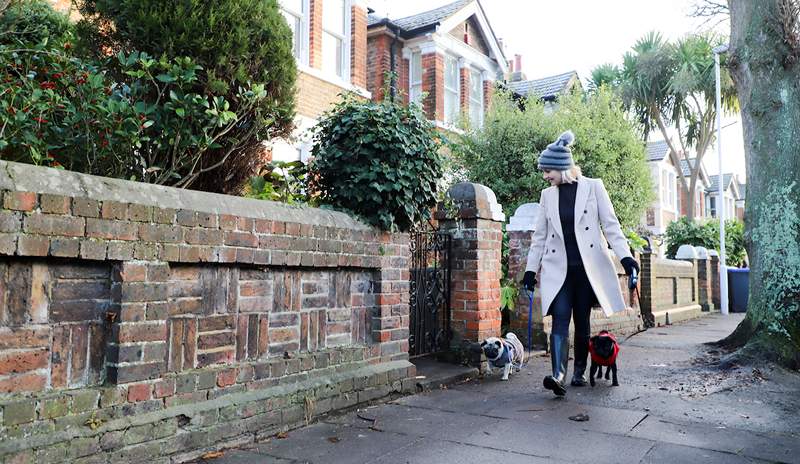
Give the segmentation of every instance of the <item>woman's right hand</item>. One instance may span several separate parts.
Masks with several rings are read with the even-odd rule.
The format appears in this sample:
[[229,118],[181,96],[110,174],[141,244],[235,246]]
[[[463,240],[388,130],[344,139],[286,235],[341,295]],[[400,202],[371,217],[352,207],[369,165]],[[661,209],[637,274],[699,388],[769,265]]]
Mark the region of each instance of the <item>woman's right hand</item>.
[[536,276],[535,272],[531,271],[526,271],[523,278],[522,283],[524,288],[528,291],[534,291],[535,286],[536,282],[535,276]]

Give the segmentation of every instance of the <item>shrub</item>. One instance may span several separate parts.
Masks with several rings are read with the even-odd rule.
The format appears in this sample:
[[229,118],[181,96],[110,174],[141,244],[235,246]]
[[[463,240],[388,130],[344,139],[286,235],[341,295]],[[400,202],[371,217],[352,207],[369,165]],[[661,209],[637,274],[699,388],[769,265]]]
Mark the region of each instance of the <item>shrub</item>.
[[[187,56],[199,66],[196,79],[184,90],[188,93],[220,96],[227,102],[227,110],[237,114],[237,124],[229,128],[226,137],[215,140],[215,144],[201,160],[200,170],[208,172],[196,185],[205,189],[229,192],[238,191],[243,183],[260,168],[264,152],[262,141],[289,134],[293,126],[296,71],[291,32],[279,10],[276,0],[196,0],[174,1],[152,0],[84,0],[79,8],[85,19],[79,24],[85,41],[93,44],[93,49],[102,51],[145,52],[152,56],[173,58]],[[253,106],[247,89],[262,88],[266,95]],[[154,101],[158,95],[150,95]]]
[[[678,220],[672,222],[668,225],[665,236],[667,247],[667,258],[674,259],[680,246],[685,244],[704,247],[710,250],[719,250],[720,246],[719,235],[719,220],[713,220],[695,221],[683,216]],[[726,265],[738,267],[745,263],[746,253],[744,243],[744,227],[742,222],[737,220],[728,220],[725,225],[726,239]]]
[[440,143],[436,130],[416,105],[404,106],[387,100],[379,103],[361,100],[348,94],[325,115],[315,129],[311,167],[315,188],[319,193],[321,202],[355,213],[369,223],[386,230],[407,230],[414,224],[429,218],[436,201],[437,183],[442,175],[442,160],[439,153]]
[[562,96],[555,107],[549,108],[537,99],[527,100],[522,107],[505,92],[497,92],[485,120],[484,128],[469,133],[454,145],[454,151],[466,169],[468,178],[491,188],[506,211],[513,213],[520,204],[539,201],[541,191],[547,187],[537,166],[540,152],[566,129],[570,129],[576,134],[576,142],[572,149],[574,159],[586,176],[602,178],[609,193],[620,221],[624,226],[631,227],[636,225],[653,197],[652,183],[645,159],[645,148],[637,136],[636,128],[627,118],[620,99],[607,89],[600,89],[589,95],[578,93]]
[[260,174],[251,178],[245,190],[245,196],[252,198],[282,202],[287,204],[306,203],[311,200],[307,195],[307,166],[301,161],[285,162],[273,161],[263,168]]
[[53,10],[49,3],[44,0],[18,0],[10,3],[4,11],[0,6],[0,45],[25,44],[38,44],[47,40],[58,43],[62,43],[72,35],[73,31],[68,18],[64,15]]

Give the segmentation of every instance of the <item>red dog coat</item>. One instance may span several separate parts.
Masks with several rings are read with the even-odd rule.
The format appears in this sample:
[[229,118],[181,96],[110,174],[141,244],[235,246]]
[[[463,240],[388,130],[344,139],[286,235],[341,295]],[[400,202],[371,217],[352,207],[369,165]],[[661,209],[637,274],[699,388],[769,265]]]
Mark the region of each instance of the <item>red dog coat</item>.
[[617,356],[619,352],[619,346],[616,340],[615,336],[606,330],[603,330],[599,332],[598,336],[606,336],[610,338],[614,341],[614,346],[613,354],[608,358],[603,358],[595,353],[593,344],[590,338],[589,343],[589,350],[591,357],[592,362],[599,365],[604,366],[609,366],[615,363]]

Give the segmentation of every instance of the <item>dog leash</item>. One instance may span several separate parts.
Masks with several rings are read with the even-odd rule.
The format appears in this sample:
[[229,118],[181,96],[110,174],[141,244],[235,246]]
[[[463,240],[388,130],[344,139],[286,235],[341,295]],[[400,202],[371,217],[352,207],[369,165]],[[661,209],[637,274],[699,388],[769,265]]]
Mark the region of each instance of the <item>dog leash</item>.
[[529,303],[528,324],[527,328],[528,344],[528,356],[532,351],[532,320],[533,306],[533,302],[534,290],[526,290],[529,298]]

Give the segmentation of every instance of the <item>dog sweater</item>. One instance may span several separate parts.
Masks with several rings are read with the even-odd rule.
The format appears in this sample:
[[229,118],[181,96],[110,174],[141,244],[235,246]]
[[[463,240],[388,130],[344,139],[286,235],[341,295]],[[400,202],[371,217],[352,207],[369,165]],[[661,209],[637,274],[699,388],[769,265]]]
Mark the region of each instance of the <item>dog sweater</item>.
[[513,347],[503,343],[503,350],[499,357],[495,359],[490,361],[494,367],[501,368],[508,364],[512,362],[513,358]]
[[619,352],[619,346],[616,339],[614,335],[604,330],[600,332],[600,335],[606,336],[610,338],[614,341],[614,350],[612,355],[608,358],[602,358],[595,352],[593,344],[590,338],[589,343],[589,350],[591,357],[592,362],[599,365],[604,366],[610,366],[615,363],[617,356]]

